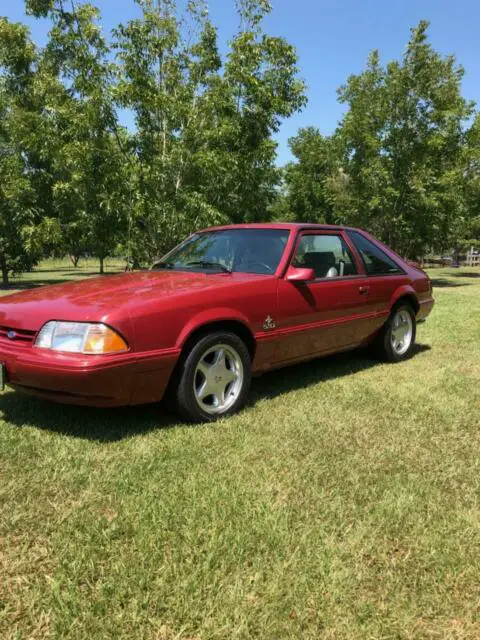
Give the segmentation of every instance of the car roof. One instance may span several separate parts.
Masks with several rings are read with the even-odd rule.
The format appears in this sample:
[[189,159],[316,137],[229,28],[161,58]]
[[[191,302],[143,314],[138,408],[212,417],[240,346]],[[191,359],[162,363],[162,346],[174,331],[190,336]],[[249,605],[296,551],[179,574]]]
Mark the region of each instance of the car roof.
[[314,229],[323,230],[337,230],[353,229],[355,228],[341,225],[333,225],[313,223],[280,222],[273,222],[271,223],[254,223],[234,224],[210,227],[202,230],[205,231],[236,229],[267,229],[290,230]]

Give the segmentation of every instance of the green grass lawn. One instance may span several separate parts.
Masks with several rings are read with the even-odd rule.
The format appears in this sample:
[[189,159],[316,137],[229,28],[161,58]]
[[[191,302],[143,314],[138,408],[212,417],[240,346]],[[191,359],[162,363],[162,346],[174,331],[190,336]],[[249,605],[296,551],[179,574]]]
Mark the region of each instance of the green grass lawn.
[[[66,280],[76,280],[99,275],[99,264],[98,260],[92,259],[82,259],[76,269],[72,263],[63,259],[50,259],[43,262],[40,266],[30,273],[25,273],[11,277],[10,287],[7,291],[0,289],[0,296],[5,295],[14,291],[32,287],[63,282]],[[117,259],[106,259],[104,267],[107,274],[124,271],[125,263]]]
[[[186,426],[169,417],[160,405],[109,411],[58,406],[7,391],[0,398],[0,639],[12,638],[213,639],[465,639],[480,639],[480,272],[469,269],[432,270],[437,304],[429,320],[418,328],[418,351],[410,361],[395,365],[379,364],[358,353],[340,355],[270,374],[254,381],[251,404],[241,414],[209,426]],[[50,265],[17,282],[18,287],[72,276],[70,267]]]

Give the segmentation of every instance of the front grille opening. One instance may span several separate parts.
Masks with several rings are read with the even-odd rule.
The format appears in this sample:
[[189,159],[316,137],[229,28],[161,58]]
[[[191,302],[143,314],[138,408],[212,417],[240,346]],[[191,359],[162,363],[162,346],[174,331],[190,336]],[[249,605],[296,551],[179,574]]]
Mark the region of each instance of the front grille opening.
[[[17,342],[28,343],[32,343],[37,332],[23,329],[18,329],[14,327],[0,326],[0,339],[4,339],[8,341],[13,343]],[[14,334],[13,337],[9,337],[9,333]]]

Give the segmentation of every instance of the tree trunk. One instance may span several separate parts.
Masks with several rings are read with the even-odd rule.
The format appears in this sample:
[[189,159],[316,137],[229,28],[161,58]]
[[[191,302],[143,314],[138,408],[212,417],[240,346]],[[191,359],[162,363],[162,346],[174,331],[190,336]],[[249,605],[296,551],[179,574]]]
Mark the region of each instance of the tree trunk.
[[105,273],[104,268],[104,257],[101,257],[99,258],[100,262],[100,274],[104,274]]
[[5,289],[9,287],[9,270],[7,266],[6,261],[4,256],[0,256],[0,267],[2,274],[2,285]]
[[70,258],[73,265],[76,269],[78,267],[79,259],[80,261],[80,256],[74,255],[70,255]]

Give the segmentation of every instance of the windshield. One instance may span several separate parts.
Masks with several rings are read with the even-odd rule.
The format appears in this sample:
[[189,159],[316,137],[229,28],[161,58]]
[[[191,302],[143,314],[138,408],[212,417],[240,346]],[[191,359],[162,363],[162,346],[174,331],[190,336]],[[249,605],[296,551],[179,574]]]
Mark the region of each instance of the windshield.
[[226,229],[195,234],[174,249],[151,268],[157,270],[163,269],[182,270],[218,273],[227,272],[239,272],[257,274],[271,274],[275,273],[285,248],[289,234],[289,230],[275,229]]

